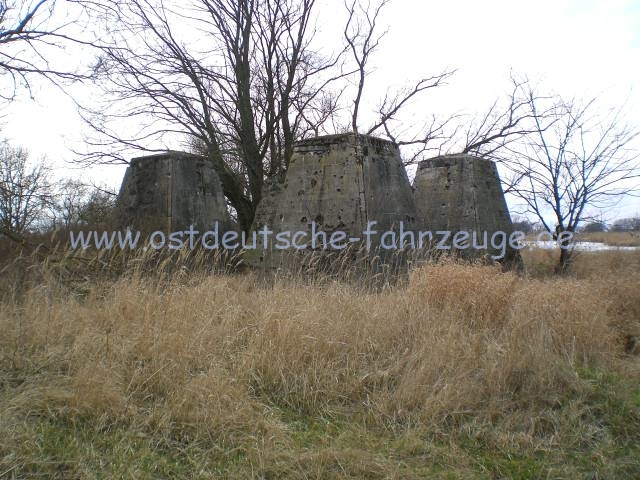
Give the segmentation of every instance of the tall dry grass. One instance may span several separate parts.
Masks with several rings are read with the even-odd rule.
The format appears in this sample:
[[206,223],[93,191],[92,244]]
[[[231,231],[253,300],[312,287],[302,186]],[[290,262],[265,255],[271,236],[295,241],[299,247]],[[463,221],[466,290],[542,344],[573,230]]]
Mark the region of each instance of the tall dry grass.
[[[176,448],[189,442],[204,442],[222,450],[250,452],[262,462],[278,462],[290,441],[290,428],[282,418],[285,411],[316,418],[351,418],[371,427],[394,431],[419,427],[429,432],[469,429],[469,423],[489,431],[498,449],[515,444],[532,449],[554,449],[568,428],[555,412],[589,387],[578,374],[581,369],[618,371],[634,381],[640,380],[637,358],[628,348],[629,340],[640,335],[640,269],[596,274],[585,268],[579,278],[529,278],[501,272],[498,268],[445,261],[415,269],[405,285],[373,291],[329,280],[316,285],[282,278],[267,286],[254,276],[203,273],[156,277],[138,272],[108,282],[86,282],[80,295],[75,287],[60,288],[54,277],[40,277],[19,298],[8,295],[0,305],[0,383],[4,386],[0,419],[0,458],[11,458],[14,443],[25,441],[16,432],[15,423],[41,417],[66,423],[89,422],[108,432],[120,427],[146,438],[164,439]],[[626,266],[639,261],[639,256],[628,255]],[[585,413],[577,410],[573,423]]]
[[[282,275],[267,278],[224,270],[220,259],[160,255],[74,258],[53,255],[44,263],[25,256],[6,264],[0,290],[0,473],[32,474],[83,477],[81,463],[60,474],[60,465],[47,463],[43,450],[60,440],[41,440],[33,424],[88,425],[107,436],[119,432],[147,441],[164,451],[181,452],[193,445],[203,445],[210,456],[220,455],[233,465],[235,456],[250,459],[237,478],[324,478],[331,467],[335,478],[367,476],[391,479],[398,472],[363,450],[336,451],[329,448],[315,454],[299,450],[288,414],[316,421],[347,419],[363,431],[420,432],[408,449],[423,449],[424,438],[458,432],[479,436],[496,451],[509,451],[514,445],[531,452],[552,451],[575,444],[580,448],[606,435],[596,422],[581,426],[590,413],[584,401],[593,387],[579,373],[584,370],[618,372],[631,382],[640,382],[640,254],[615,252],[578,255],[572,275],[558,278],[543,273],[554,259],[532,252],[539,268],[521,276],[488,266],[463,264],[445,260],[413,269],[406,282],[395,284],[343,282],[339,266],[315,278],[298,271],[292,279]],[[17,446],[28,445],[38,445],[37,453],[25,454]]]

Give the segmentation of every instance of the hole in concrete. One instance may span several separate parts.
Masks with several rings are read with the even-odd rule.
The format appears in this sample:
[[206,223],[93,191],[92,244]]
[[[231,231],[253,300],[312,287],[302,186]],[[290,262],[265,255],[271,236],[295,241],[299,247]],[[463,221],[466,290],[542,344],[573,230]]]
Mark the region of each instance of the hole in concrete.
[[319,214],[315,217],[314,221],[318,224],[321,224],[323,221],[323,216],[320,214]]
[[302,217],[300,221],[303,223],[306,223],[307,221],[307,217]]
[[297,192],[298,196],[300,196],[304,195],[305,191],[304,193],[304,190],[300,189],[302,190],[300,190]]
[[311,179],[311,186],[314,187],[315,187],[316,183],[317,185],[317,180],[313,179]]

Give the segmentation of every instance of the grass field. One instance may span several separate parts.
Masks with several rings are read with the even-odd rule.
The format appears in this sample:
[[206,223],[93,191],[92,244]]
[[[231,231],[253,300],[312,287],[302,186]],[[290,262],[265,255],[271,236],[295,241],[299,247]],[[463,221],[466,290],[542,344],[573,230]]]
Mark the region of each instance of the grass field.
[[640,478],[640,251],[580,254],[569,277],[552,277],[552,252],[538,251],[526,255],[527,275],[520,277],[491,267],[462,265],[447,261],[413,270],[407,283],[372,292],[337,280],[313,283],[284,278],[267,286],[251,275],[181,273],[172,277],[131,273],[112,277],[80,275],[72,283],[58,265],[5,266],[0,286],[0,478],[200,478],[311,479],[340,478],[487,478],[558,478],[621,479]]
[[640,246],[640,232],[594,232],[592,233],[580,233],[577,237],[578,241],[583,241],[603,243],[612,246]]

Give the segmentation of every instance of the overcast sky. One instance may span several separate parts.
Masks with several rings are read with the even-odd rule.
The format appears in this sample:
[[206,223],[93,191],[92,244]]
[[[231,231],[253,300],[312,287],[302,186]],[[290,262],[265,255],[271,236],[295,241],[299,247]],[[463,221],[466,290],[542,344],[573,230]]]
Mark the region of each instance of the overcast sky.
[[[640,47],[640,0],[540,0],[533,2],[498,0],[475,1],[471,0],[444,1],[394,0],[385,10],[383,21],[390,29],[372,61],[375,71],[365,99],[373,103],[386,87],[399,85],[421,76],[438,73],[446,69],[458,69],[449,84],[426,97],[416,110],[425,114],[484,111],[499,96],[509,89],[510,72],[527,76],[546,91],[553,91],[568,97],[598,97],[604,104],[617,105],[627,100],[631,123],[640,126]],[[36,100],[22,98],[4,110],[2,134],[13,142],[27,147],[36,156],[44,155],[58,166],[74,158],[67,147],[78,141],[83,127],[76,114],[72,102],[58,91],[44,85],[34,91]],[[319,0],[319,40],[332,49],[341,41],[343,0]],[[60,174],[78,176],[118,187],[124,171],[122,165],[84,170],[67,170]],[[640,212],[640,198],[627,198],[620,207],[607,213],[612,218]]]

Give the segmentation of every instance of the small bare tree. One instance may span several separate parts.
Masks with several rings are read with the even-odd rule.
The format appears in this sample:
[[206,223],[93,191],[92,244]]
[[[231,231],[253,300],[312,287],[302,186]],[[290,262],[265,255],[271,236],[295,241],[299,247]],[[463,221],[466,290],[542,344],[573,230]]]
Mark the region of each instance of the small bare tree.
[[[527,213],[534,214],[549,232],[575,232],[580,222],[585,219],[586,208],[606,208],[617,202],[625,195],[638,190],[637,179],[640,175],[637,149],[633,144],[640,132],[623,122],[623,109],[601,110],[595,98],[583,103],[573,99],[567,101],[558,96],[542,97],[536,95],[529,87],[525,99],[528,112],[527,117],[532,123],[532,132],[523,136],[516,142],[507,146],[510,153],[504,165],[511,171],[510,192],[525,204]],[[568,240],[561,240],[561,251],[556,268],[557,273],[564,273],[570,264],[573,251],[567,247]]]
[[25,149],[12,147],[5,141],[0,144],[0,233],[15,239],[44,220],[45,214],[54,201],[54,197],[49,179],[51,172],[43,161],[30,164],[28,154]]
[[88,225],[94,227],[109,225],[113,219],[113,212],[118,194],[107,187],[86,183],[77,179],[67,179],[58,183],[55,195],[55,203],[51,206],[52,228],[70,228]]
[[58,192],[56,201],[53,207],[52,223],[54,228],[70,228],[79,224],[81,220],[81,215],[83,207],[87,200],[88,192],[87,186],[83,182],[73,179],[68,179],[61,182],[58,188]]

